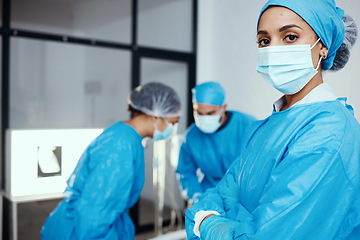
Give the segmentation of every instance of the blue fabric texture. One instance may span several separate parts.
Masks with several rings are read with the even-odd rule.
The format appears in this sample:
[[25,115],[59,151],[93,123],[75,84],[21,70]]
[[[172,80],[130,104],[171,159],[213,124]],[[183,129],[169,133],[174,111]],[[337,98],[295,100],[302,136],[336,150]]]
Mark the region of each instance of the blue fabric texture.
[[269,0],[262,9],[258,20],[259,21],[262,14],[269,6],[282,6],[287,8],[298,14],[299,16],[303,18],[314,31],[328,49],[328,53],[327,58],[322,61],[322,69],[326,70],[332,67],[336,54],[336,52],[340,47],[344,40],[345,28],[342,19],[344,14],[343,10],[338,7],[337,8],[334,0]]
[[225,91],[221,85],[217,82],[207,82],[198,85],[193,88],[193,103],[209,104],[210,105],[222,106],[224,104],[225,98]]
[[350,111],[339,100],[324,102],[319,102],[294,106],[282,112],[275,112],[268,118],[259,122],[240,156],[231,166],[229,170],[216,187],[208,190],[201,196],[199,201],[186,211],[186,229],[189,240],[200,239],[193,234],[195,213],[203,210],[211,210],[219,212],[220,216],[206,219],[200,229],[201,239],[213,240],[218,239],[244,239],[248,240],[265,239],[282,240],[286,239],[299,240],[360,239],[360,126]]
[[[229,111],[232,115],[229,121],[225,127],[211,134],[207,134],[203,132],[193,124],[189,127],[185,140],[180,149],[178,166],[176,171],[180,176],[180,180],[181,186],[186,195],[186,199],[192,199],[195,193],[203,193],[206,189],[217,186],[216,185],[224,175],[232,163],[239,155],[241,151],[240,147],[246,136],[246,133],[255,120],[252,116],[242,113],[234,111]],[[204,176],[200,182],[197,175],[197,169],[200,169]]]
[[84,152],[68,181],[68,185],[66,193],[71,195],[59,203],[57,207],[48,217],[42,229],[41,234],[42,240],[71,240],[75,239],[80,240],[101,239],[112,240],[123,239],[127,240],[134,239],[135,231],[134,226],[126,211],[135,204],[141,192],[144,182],[144,150],[141,143],[142,137],[130,126],[121,122],[117,122],[109,127],[90,144]]

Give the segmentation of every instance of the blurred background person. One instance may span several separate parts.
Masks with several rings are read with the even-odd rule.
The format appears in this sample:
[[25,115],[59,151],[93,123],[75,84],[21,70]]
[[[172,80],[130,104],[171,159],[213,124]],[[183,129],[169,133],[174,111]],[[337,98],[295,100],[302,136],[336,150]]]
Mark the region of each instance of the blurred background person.
[[143,138],[148,137],[156,141],[168,138],[173,132],[173,125],[179,121],[181,113],[179,96],[173,89],[161,83],[151,82],[138,87],[131,91],[128,102],[129,111],[134,115],[130,120],[117,122],[105,129],[86,149],[80,159],[74,171],[67,181],[68,186],[65,192],[66,197],[48,217],[42,229],[41,235],[43,240],[92,239],[107,239],[111,240],[122,239],[134,239],[135,229],[132,221],[127,212],[137,201],[143,187],[145,179],[144,166],[144,149],[142,143]]
[[225,91],[221,85],[217,82],[206,82],[196,86],[193,90],[193,111],[195,123],[190,126],[186,133],[185,140],[180,148],[179,161],[176,172],[178,173],[183,195],[190,204],[196,202],[198,197],[208,188],[215,187],[228,169],[232,162],[240,155],[242,146],[245,142],[246,132],[255,120],[252,116],[236,111],[227,111],[227,105],[225,102]]

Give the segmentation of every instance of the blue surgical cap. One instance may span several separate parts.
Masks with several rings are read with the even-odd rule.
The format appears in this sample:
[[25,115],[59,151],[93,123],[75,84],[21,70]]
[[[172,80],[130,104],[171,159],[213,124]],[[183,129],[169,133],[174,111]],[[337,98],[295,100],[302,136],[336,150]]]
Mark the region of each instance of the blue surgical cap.
[[343,10],[337,7],[334,0],[269,0],[262,9],[258,21],[258,23],[263,12],[270,6],[282,6],[287,8],[296,13],[305,20],[318,36],[322,42],[328,49],[327,59],[323,60],[322,67],[325,70],[330,69],[333,64],[336,52],[340,47],[343,42],[345,32],[345,28],[342,19],[344,14]]
[[193,89],[193,103],[209,104],[212,105],[221,106],[224,104],[225,96],[225,92],[223,88],[219,83],[215,82],[207,82],[196,86]]

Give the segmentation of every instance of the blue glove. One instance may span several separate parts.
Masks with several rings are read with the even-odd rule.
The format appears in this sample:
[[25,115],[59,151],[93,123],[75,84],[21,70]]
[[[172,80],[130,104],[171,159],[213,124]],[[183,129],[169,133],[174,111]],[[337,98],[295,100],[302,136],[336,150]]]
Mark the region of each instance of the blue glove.
[[241,222],[234,220],[226,218],[220,215],[213,215],[207,219],[203,222],[200,228],[200,235],[201,239],[206,240],[210,240],[225,239],[229,240],[238,238],[242,235],[248,233],[252,233],[254,232],[252,224],[245,222]]

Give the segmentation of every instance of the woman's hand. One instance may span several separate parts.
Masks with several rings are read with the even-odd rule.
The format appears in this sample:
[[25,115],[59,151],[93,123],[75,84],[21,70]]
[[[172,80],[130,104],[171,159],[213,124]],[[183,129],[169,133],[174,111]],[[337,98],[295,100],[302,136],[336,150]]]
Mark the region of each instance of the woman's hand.
[[199,232],[201,227],[201,226],[204,221],[210,217],[216,214],[210,214],[206,216],[201,222],[199,226]]

